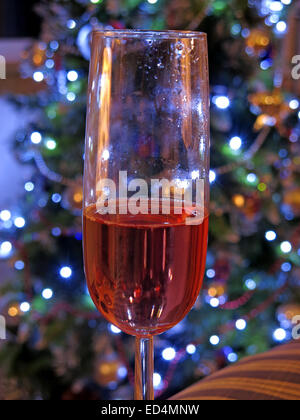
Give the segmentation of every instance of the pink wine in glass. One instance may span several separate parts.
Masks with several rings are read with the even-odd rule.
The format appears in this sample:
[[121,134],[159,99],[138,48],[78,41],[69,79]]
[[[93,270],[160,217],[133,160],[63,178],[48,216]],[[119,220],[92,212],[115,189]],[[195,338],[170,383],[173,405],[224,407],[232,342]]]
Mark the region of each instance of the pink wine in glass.
[[199,225],[187,225],[184,221],[194,213],[183,210],[181,215],[177,215],[173,205],[169,215],[119,215],[102,215],[97,213],[95,204],[84,209],[84,250],[86,274],[90,294],[98,310],[112,323],[128,334],[144,338],[161,333],[172,327],[185,317],[193,305],[200,291],[204,273],[207,247],[208,225],[208,215],[205,215],[203,222]]

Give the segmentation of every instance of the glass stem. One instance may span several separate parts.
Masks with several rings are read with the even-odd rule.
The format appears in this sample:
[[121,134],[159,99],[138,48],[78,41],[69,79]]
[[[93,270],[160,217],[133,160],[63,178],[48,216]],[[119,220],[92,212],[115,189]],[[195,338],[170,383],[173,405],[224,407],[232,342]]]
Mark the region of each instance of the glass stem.
[[153,339],[153,337],[149,338],[140,338],[136,337],[135,362],[135,400],[154,400],[153,380],[154,366]]

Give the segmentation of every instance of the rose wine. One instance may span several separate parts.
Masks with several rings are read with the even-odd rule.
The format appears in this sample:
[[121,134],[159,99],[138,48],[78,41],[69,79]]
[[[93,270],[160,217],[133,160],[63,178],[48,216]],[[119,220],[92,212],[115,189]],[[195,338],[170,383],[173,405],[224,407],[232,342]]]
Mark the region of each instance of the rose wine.
[[161,333],[172,327],[185,317],[193,305],[199,293],[203,279],[207,247],[208,225],[207,214],[200,225],[187,225],[184,220],[192,215],[184,209],[181,215],[177,215],[173,206],[170,215],[119,215],[102,215],[97,213],[95,204],[84,209],[84,252],[86,275],[90,294],[97,308],[107,320],[129,334],[141,337],[147,337]]

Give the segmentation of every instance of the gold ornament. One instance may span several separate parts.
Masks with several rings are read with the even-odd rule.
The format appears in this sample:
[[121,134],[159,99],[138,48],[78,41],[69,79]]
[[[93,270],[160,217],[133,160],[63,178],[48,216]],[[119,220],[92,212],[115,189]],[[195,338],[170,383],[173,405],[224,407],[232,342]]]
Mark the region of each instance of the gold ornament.
[[251,49],[255,55],[259,56],[260,55],[266,51],[270,44],[270,37],[268,31],[263,29],[254,29],[253,31],[252,29],[249,35],[246,39],[246,43],[247,47]]
[[258,107],[262,114],[258,116],[254,126],[254,129],[258,131],[262,129],[265,126],[276,126],[281,135],[286,136],[288,131],[284,125],[284,121],[292,111],[288,105],[284,100],[283,94],[280,89],[276,89],[272,92],[260,92],[253,94],[249,96],[249,102],[256,107]]

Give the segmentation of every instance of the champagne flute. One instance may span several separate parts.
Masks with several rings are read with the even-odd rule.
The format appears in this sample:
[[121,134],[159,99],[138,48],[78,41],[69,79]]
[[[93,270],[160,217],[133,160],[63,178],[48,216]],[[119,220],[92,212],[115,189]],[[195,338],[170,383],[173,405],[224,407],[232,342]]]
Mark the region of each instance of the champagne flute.
[[154,400],[153,383],[153,336],[170,329],[184,318],[192,307],[200,291],[204,274],[207,247],[209,191],[209,95],[207,41],[204,33],[185,31],[145,31],[141,30],[103,31],[93,31],[89,80],[84,179],[83,231],[85,271],[90,294],[97,308],[107,320],[123,331],[136,337],[135,380],[135,400]]

